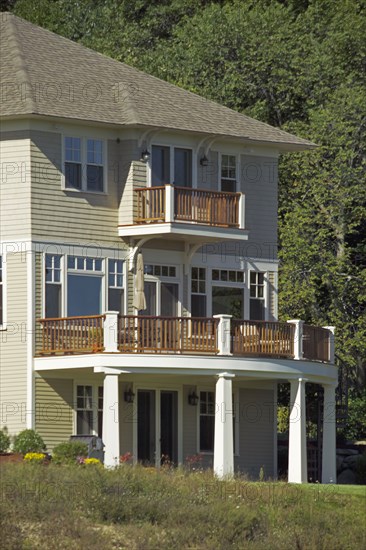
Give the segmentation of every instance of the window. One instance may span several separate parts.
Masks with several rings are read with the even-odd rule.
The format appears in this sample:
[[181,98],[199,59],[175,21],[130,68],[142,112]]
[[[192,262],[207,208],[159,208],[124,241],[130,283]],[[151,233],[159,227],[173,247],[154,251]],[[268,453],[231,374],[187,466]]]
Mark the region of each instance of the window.
[[2,325],[4,321],[3,304],[4,297],[3,294],[3,269],[2,256],[0,256],[0,326]]
[[144,267],[144,273],[148,275],[153,275],[157,277],[176,277],[176,266],[160,265],[145,264]]
[[206,269],[204,268],[192,267],[191,274],[191,313],[192,317],[206,317],[207,313],[206,312]]
[[170,183],[170,147],[166,146],[160,146],[152,145],[152,177],[151,186],[161,186]]
[[93,258],[77,256],[68,256],[68,263],[67,286],[67,316],[74,316],[96,315],[101,314],[102,302],[102,260],[97,258]]
[[85,191],[103,192],[104,188],[104,145],[102,140],[92,139],[84,139],[77,137],[65,137],[64,145],[65,163],[65,189],[71,189]]
[[222,154],[221,157],[221,191],[228,192],[236,192],[236,158],[234,155],[230,155]]
[[103,386],[98,386],[98,436],[102,438],[103,430]]
[[214,436],[215,414],[215,393],[212,391],[201,391],[200,394],[200,451],[207,452],[213,452],[214,448]]
[[174,148],[174,185],[181,187],[192,187],[192,150],[188,149],[178,148]]
[[151,186],[161,186],[172,183],[177,186],[184,187],[192,187],[193,173],[192,149],[178,147],[172,148],[168,146],[152,145],[151,176]]
[[264,285],[264,273],[251,271],[250,274],[250,320],[265,320],[265,308]]
[[77,420],[76,425],[77,435],[87,435],[93,433],[93,389],[91,385],[77,385],[77,401],[76,414]]
[[212,286],[212,315],[225,314],[231,315],[235,319],[243,319],[244,313],[244,289],[236,287]]
[[61,317],[61,293],[62,289],[61,274],[61,255],[56,255],[46,254],[45,261],[45,280],[46,284],[45,293],[45,317],[50,318]]
[[228,282],[239,283],[243,283],[244,281],[244,274],[242,271],[230,270],[225,270],[213,269],[212,272],[212,281]]
[[146,264],[144,265],[145,279],[144,289],[146,302],[146,310],[139,311],[139,315],[160,315],[164,317],[174,317],[178,316],[179,298],[179,284],[171,280],[177,277],[176,266]]
[[123,261],[119,260],[109,259],[108,264],[108,311],[117,311],[122,315],[124,311],[124,296],[123,273]]

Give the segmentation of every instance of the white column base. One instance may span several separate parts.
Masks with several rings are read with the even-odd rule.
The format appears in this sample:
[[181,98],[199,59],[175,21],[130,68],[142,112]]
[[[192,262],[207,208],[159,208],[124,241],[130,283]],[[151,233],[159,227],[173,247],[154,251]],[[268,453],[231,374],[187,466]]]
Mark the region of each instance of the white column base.
[[104,381],[103,406],[103,441],[105,445],[105,452],[104,465],[107,467],[112,467],[119,464],[120,449],[119,432],[119,379],[117,374],[106,374]]
[[217,477],[221,478],[227,478],[233,476],[234,470],[233,426],[233,411],[232,388],[232,382],[233,374],[223,373],[219,375],[216,385],[215,400],[215,421],[214,444],[214,472]]
[[306,379],[291,380],[290,414],[289,429],[289,446],[288,469],[288,482],[293,483],[307,483],[307,456],[306,433],[306,410],[305,387]]
[[332,384],[333,385],[324,385],[324,403],[323,426],[322,460],[322,483],[327,484],[332,483],[336,483],[337,474],[336,463],[336,413],[335,392],[336,386]]

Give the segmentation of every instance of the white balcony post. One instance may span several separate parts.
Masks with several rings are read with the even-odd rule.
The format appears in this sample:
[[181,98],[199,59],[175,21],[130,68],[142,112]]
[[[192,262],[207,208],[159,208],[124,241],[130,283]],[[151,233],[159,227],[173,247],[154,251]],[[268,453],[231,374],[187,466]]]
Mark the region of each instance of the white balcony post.
[[324,384],[324,401],[323,424],[322,460],[322,483],[327,484],[332,483],[336,483],[336,477],[337,473],[336,464],[336,407],[335,394],[336,384]]
[[240,195],[239,204],[239,228],[241,229],[245,229],[245,194],[241,193]]
[[108,353],[118,353],[118,318],[119,312],[115,311],[110,311],[105,313],[104,328],[104,333],[103,331],[104,339],[104,351]]
[[233,435],[233,411],[232,388],[232,379],[235,375],[226,372],[219,374],[216,384],[215,399],[215,419],[214,442],[214,472],[217,477],[222,478],[232,477],[234,470],[234,458]]
[[169,222],[170,223],[174,221],[174,186],[170,185],[166,185],[165,188],[165,222]]
[[106,374],[104,379],[103,394],[103,441],[105,445],[105,456],[104,463],[106,467],[112,467],[119,464],[120,447],[119,434],[119,408],[118,397],[119,393],[118,374]]
[[329,362],[333,364],[335,363],[335,326],[326,326],[322,327],[330,331],[329,340]]
[[306,406],[305,389],[306,379],[299,378],[298,380],[291,380],[290,414],[289,425],[289,431],[288,482],[293,483],[307,483],[307,455],[306,432]]
[[216,319],[219,319],[217,334],[217,339],[218,355],[232,356],[230,348],[231,332],[231,321],[232,315],[222,314],[212,316]]
[[294,344],[294,358],[295,360],[299,360],[303,359],[303,329],[304,321],[302,320],[297,319],[293,320],[288,320],[287,322],[295,325]]

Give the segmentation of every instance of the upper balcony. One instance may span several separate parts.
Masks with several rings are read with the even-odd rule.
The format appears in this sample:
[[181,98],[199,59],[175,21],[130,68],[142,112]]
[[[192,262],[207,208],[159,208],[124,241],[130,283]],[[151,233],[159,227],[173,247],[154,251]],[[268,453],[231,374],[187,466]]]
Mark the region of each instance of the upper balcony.
[[77,355],[93,353],[150,354],[225,356],[287,359],[317,361],[327,363],[334,363],[334,343],[332,331],[326,328],[304,325],[302,321],[279,322],[232,320],[230,315],[219,315],[209,318],[141,316],[120,316],[116,313],[111,312],[104,315],[47,319],[40,319],[42,329],[37,340],[37,356]]
[[245,230],[245,196],[241,193],[222,192],[174,186],[170,185],[139,188],[134,188],[130,194],[126,194],[126,201],[122,201],[120,209],[120,219],[119,236],[140,238],[161,236],[193,242],[231,240],[247,240],[249,232]]

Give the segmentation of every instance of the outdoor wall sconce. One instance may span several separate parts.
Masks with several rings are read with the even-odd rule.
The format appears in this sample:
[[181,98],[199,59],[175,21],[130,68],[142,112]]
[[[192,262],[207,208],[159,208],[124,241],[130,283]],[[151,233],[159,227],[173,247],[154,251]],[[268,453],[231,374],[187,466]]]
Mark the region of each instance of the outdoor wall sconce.
[[206,167],[207,167],[209,162],[207,156],[204,154],[202,158],[201,157],[200,162],[201,166]]
[[131,388],[129,388],[129,390],[124,392],[124,398],[125,402],[132,404],[134,401],[135,394],[133,392]]
[[146,149],[142,151],[140,160],[144,162],[147,162],[149,160],[150,156],[150,152]]
[[197,395],[195,391],[192,391],[188,396],[188,400],[189,404],[193,406],[197,406],[199,400],[199,396]]

